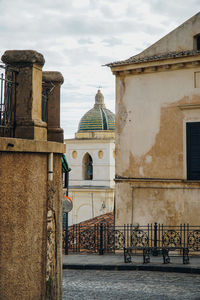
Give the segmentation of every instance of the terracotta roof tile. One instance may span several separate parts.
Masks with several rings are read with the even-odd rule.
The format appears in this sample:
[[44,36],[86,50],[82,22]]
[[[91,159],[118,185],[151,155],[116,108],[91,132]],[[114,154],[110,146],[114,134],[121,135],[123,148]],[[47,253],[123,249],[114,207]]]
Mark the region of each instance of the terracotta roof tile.
[[152,56],[140,57],[138,57],[138,55],[130,57],[129,59],[120,61],[113,62],[105,65],[106,66],[111,67],[123,65],[127,65],[135,63],[140,63],[145,62],[156,61],[173,58],[179,58],[189,56],[195,56],[200,55],[200,51],[198,50],[187,50],[189,51],[173,52],[165,53]]

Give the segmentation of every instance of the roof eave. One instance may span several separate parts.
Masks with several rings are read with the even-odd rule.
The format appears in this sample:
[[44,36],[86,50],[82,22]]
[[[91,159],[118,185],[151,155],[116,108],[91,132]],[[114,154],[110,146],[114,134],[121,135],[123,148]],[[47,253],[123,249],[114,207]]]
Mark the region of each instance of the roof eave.
[[110,66],[112,72],[123,71],[134,70],[134,69],[150,67],[155,67],[163,65],[179,63],[192,62],[200,61],[200,52],[196,53],[198,54],[193,55],[183,56],[171,58],[164,57],[159,59],[153,60],[144,61],[140,62],[135,62],[115,64],[109,65],[109,68]]

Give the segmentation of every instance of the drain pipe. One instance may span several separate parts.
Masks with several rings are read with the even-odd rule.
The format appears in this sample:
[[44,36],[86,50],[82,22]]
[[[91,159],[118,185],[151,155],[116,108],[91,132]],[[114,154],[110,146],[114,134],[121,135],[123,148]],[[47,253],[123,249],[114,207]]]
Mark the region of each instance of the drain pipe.
[[48,180],[51,181],[53,180],[53,153],[49,153],[48,156]]

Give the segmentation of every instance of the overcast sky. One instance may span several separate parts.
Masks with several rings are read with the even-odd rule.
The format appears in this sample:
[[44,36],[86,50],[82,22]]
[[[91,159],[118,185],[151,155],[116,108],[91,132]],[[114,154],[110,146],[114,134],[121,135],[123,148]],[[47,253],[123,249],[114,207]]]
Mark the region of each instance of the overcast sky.
[[104,64],[118,60],[126,59],[140,52],[198,12],[200,7],[200,0],[127,0],[0,0],[1,23],[0,28],[1,42],[0,40],[1,54],[8,49],[32,49],[41,52],[44,56],[46,62],[42,70],[59,71],[63,74],[65,82],[62,86],[61,111],[61,126],[65,132],[65,138],[73,138],[78,126],[79,121],[83,114],[93,107],[95,94],[100,85],[105,99],[106,106],[114,112],[115,107],[115,84],[114,77],[108,67],[102,67]]

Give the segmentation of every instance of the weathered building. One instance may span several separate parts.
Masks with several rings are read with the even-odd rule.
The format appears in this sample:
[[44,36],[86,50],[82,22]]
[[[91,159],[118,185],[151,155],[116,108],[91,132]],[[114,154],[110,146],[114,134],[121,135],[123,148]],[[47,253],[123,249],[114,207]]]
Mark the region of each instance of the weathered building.
[[69,195],[72,199],[73,203],[73,209],[69,214],[69,225],[81,222],[88,219],[113,211],[114,201],[114,185],[115,163],[115,117],[113,113],[105,107],[103,94],[99,90],[96,95],[94,107],[83,115],[79,123],[78,131],[75,135],[75,139],[66,139],[66,157],[71,169],[69,176]]
[[141,53],[126,60],[108,64],[116,77],[116,206],[116,224],[133,223],[145,224],[151,222],[160,222],[165,224],[174,225],[186,222],[196,225],[200,223],[199,211],[200,207],[200,77],[200,12]]
[[27,300],[45,299],[57,300],[62,299],[62,201],[63,196],[62,189],[61,158],[65,150],[63,142],[63,131],[60,127],[60,87],[63,82],[63,78],[60,72],[41,72],[45,61],[41,53],[29,50],[11,51],[6,51],[1,59],[5,63],[0,82],[1,91],[0,110],[0,176],[1,180],[0,191],[0,300],[20,299]]

